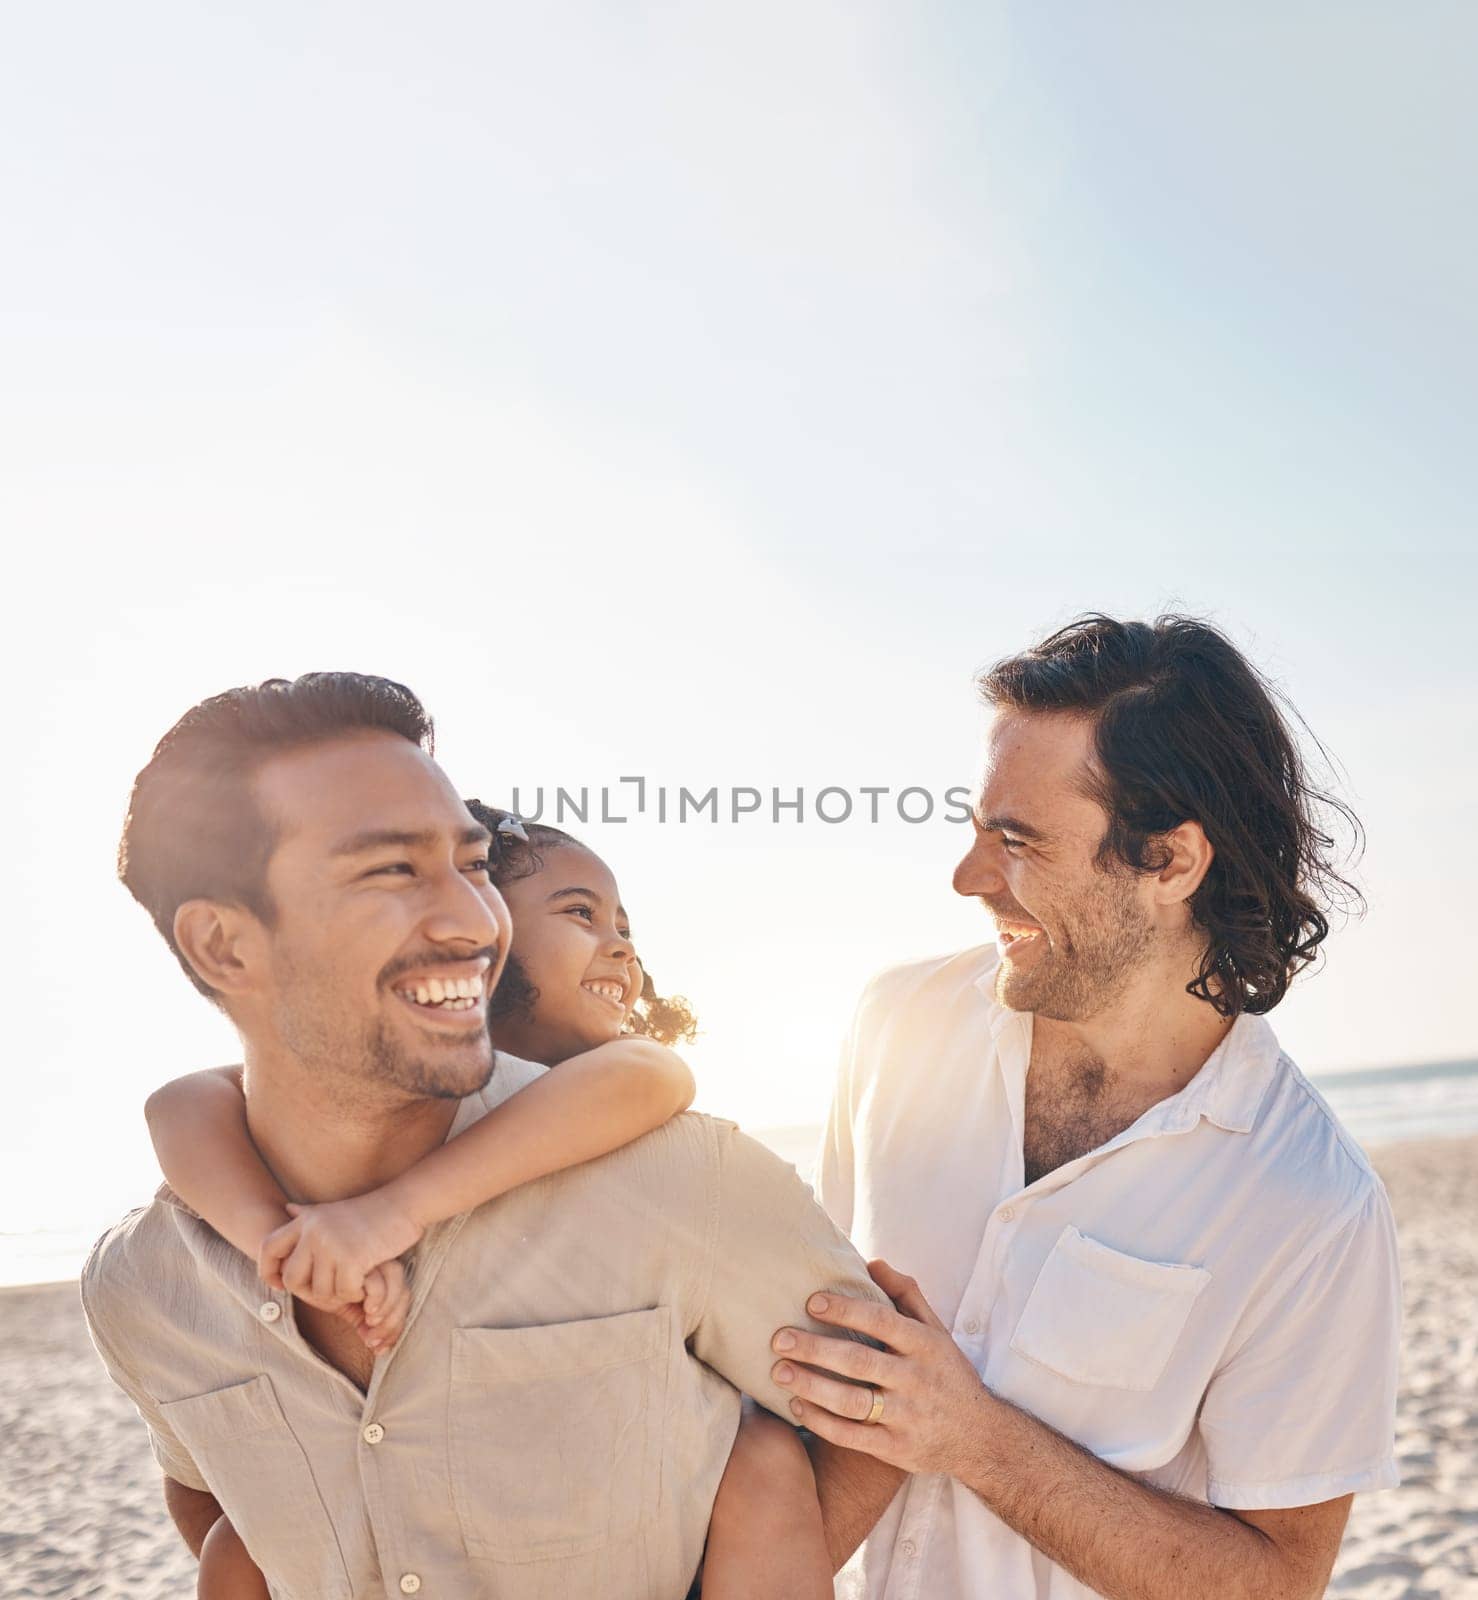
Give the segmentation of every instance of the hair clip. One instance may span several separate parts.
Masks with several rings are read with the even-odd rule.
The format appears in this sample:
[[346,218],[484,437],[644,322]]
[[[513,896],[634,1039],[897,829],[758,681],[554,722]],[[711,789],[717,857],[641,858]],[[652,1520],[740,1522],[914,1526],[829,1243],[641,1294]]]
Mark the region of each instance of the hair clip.
[[529,843],[529,837],[520,819],[511,813],[499,820],[495,831],[499,835],[509,835],[525,843]]

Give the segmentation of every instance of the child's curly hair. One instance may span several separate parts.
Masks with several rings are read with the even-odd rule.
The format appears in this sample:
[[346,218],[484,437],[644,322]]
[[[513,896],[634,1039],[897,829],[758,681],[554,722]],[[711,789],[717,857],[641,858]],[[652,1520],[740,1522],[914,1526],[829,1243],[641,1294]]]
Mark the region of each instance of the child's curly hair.
[[[491,880],[499,887],[537,873],[544,867],[544,851],[574,845],[585,848],[579,840],[562,830],[546,824],[524,821],[511,812],[490,806],[473,797],[465,802],[469,811],[492,835],[488,848]],[[643,1036],[670,1047],[697,1037],[697,1018],[683,996],[659,997],[651,976],[643,964],[641,994],[623,1028],[625,1034]],[[510,962],[493,995],[492,1014],[496,1016],[531,1009],[538,993],[519,968]],[[526,838],[510,830],[515,823]]]

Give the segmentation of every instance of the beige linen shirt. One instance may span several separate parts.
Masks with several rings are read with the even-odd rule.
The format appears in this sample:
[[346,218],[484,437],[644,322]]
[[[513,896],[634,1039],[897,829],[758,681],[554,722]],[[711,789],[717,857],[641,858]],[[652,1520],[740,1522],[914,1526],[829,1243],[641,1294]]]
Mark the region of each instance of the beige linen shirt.
[[[1228,1508],[1287,1508],[1396,1484],[1393,1436],[1401,1304],[1395,1233],[1385,1193],[1364,1155],[1258,1017],[1242,1016],[1192,1081],[1100,1148],[1024,1185],[1023,1112],[1033,1019],[994,1003],[995,945],[889,970],[874,981],[859,1005],[819,1163],[817,1192],[862,1251],[911,1273],[988,1386],[1126,1473],[1165,1490]],[[949,1478],[921,1475],[907,1481],[836,1589],[849,1600],[1086,1600],[1093,1592],[1003,1524],[977,1497]]]
[[[138,1406],[165,1474],[219,1499],[278,1600],[326,1600],[418,1594],[425,1600],[547,1600],[598,1595],[624,1600],[683,1596],[699,1562],[714,1496],[738,1425],[741,1389],[788,1419],[786,1396],[771,1383],[770,1336],[783,1323],[807,1324],[805,1298],[823,1288],[880,1299],[860,1259],[791,1169],[728,1123],[689,1113],[610,1156],[525,1187],[429,1230],[413,1258],[411,1312],[399,1346],[376,1361],[367,1393],[321,1358],[298,1333],[291,1296],[266,1290],[250,1263],[179,1202],[163,1197],[106,1233],[83,1270],[82,1297],[95,1343],[112,1375]],[[500,1053],[490,1085],[458,1108],[455,1133],[545,1070]]]

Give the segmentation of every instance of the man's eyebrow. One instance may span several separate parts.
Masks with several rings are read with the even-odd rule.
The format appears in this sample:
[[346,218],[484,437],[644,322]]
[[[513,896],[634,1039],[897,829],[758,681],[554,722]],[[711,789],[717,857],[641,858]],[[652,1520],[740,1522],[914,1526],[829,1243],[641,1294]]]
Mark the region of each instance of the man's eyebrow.
[[976,812],[976,824],[984,832],[1001,832],[1036,841],[1043,840],[1047,836],[1039,829],[1013,816],[999,814],[982,817]]
[[[434,847],[443,836],[435,830],[411,830],[377,829],[364,831],[341,841],[330,853],[336,857],[362,854],[375,849],[389,848],[428,849]],[[460,830],[457,840],[458,848],[489,841],[491,837],[489,830],[479,824],[472,824]]]

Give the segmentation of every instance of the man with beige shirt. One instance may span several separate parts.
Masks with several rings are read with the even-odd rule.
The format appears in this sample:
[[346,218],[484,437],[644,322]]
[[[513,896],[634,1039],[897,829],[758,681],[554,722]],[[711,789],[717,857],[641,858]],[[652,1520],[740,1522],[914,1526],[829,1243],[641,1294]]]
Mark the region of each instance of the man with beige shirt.
[[[168,1194],[122,1221],[98,1244],[83,1273],[83,1301],[99,1353],[146,1420],[172,1514],[194,1550],[224,1510],[280,1600],[347,1600],[391,1594],[531,1600],[578,1594],[679,1599],[699,1566],[712,1503],[739,1423],[741,1389],[789,1419],[785,1392],[771,1379],[770,1337],[820,1288],[883,1302],[859,1258],[792,1171],[728,1123],[687,1114],[613,1155],[530,1185],[429,1230],[411,1261],[412,1304],[400,1343],[372,1361],[344,1324],[260,1283],[253,1264]],[[358,674],[318,674],[215,697],[182,718],[138,780],[125,839],[126,877],[197,986],[219,997],[244,1041],[249,1122],[275,1171],[312,1174],[319,1197],[355,1194],[388,1180],[544,1070],[492,1050],[485,1026],[412,1017],[388,980],[413,968],[482,972],[486,997],[508,951],[508,913],[479,865],[487,836],[429,755],[430,721],[407,689]],[[393,834],[416,859],[416,891],[370,910],[328,870],[359,840]],[[820,1445],[814,1460],[824,1515],[855,1521],[854,1456]]]

